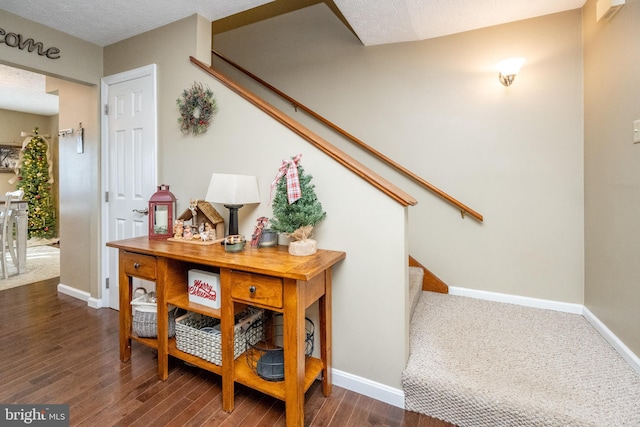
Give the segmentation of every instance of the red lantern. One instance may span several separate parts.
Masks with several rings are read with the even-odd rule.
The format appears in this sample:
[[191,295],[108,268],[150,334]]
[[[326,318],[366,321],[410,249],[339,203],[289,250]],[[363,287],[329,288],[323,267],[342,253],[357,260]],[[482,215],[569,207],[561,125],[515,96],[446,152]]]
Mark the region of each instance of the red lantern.
[[149,239],[165,239],[173,237],[173,227],[174,215],[176,207],[176,198],[169,190],[169,185],[163,185],[157,186],[157,192],[153,194],[149,201]]

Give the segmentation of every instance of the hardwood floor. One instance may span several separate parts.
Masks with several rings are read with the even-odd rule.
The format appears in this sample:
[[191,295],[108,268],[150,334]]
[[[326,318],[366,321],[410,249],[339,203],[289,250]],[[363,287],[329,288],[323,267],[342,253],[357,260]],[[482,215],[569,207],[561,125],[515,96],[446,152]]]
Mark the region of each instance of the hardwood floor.
[[[110,309],[92,309],[84,302],[55,291],[60,279],[56,278],[0,292],[0,402],[23,404],[65,403],[70,405],[70,424],[74,426],[269,426],[285,426],[283,402],[236,384],[235,410],[230,414],[221,410],[221,377],[171,359],[169,378],[164,382],[157,379],[156,358],[153,350],[134,342],[131,362],[119,362],[118,333],[118,312]],[[448,423],[419,414],[403,410],[334,385],[332,395],[326,399],[322,394],[320,384],[317,380],[305,396],[305,426],[374,426],[451,427]]]

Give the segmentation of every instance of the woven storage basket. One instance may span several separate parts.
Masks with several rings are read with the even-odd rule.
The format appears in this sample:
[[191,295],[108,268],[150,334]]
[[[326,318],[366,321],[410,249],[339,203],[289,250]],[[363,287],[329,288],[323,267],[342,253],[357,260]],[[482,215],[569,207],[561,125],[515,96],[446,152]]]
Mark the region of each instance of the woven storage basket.
[[[221,334],[219,328],[220,320],[199,314],[199,313],[188,312],[188,313],[176,319],[176,348],[182,351],[194,355],[217,365],[222,365],[221,346]],[[234,336],[234,359],[239,357],[246,350],[246,345],[245,332],[250,325],[262,316],[262,310],[254,309],[250,308],[236,315],[235,319]]]
[[[137,297],[132,299],[131,304],[133,308],[133,319],[132,324],[133,330],[139,337],[148,338],[157,338],[157,305],[155,301],[155,292],[145,293]],[[175,334],[175,307],[169,305],[168,320],[168,336],[172,338]]]

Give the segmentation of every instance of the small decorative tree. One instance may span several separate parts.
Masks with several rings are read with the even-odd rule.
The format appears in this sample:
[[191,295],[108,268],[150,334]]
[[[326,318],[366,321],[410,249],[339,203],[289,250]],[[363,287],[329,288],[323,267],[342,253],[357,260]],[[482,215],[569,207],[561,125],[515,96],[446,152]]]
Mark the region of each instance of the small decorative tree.
[[[309,239],[313,227],[325,218],[327,213],[323,211],[322,206],[315,193],[315,185],[311,183],[312,176],[305,173],[304,168],[299,164],[300,154],[287,162],[283,162],[276,179],[277,183],[276,191],[272,201],[273,211],[273,216],[269,221],[271,225],[270,228],[274,231],[287,234],[295,240],[304,241]],[[299,184],[294,180],[297,176]]]
[[53,178],[50,173],[48,155],[48,145],[45,139],[38,134],[38,128],[36,128],[33,135],[27,144],[23,147],[18,179],[17,188],[24,190],[24,199],[28,201],[28,237],[50,238],[54,236],[56,222],[51,190],[51,185]]

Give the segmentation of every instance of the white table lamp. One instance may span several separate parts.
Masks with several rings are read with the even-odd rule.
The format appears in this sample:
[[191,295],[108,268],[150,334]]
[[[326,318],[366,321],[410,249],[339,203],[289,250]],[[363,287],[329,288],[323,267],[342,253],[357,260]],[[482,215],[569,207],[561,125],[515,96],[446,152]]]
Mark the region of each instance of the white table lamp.
[[247,204],[251,204],[260,203],[260,200],[257,183],[257,178],[254,176],[227,174],[221,174],[213,173],[211,178],[206,197],[206,201],[213,203],[218,203],[222,204],[229,209],[229,235],[234,235],[238,234],[238,209]]

